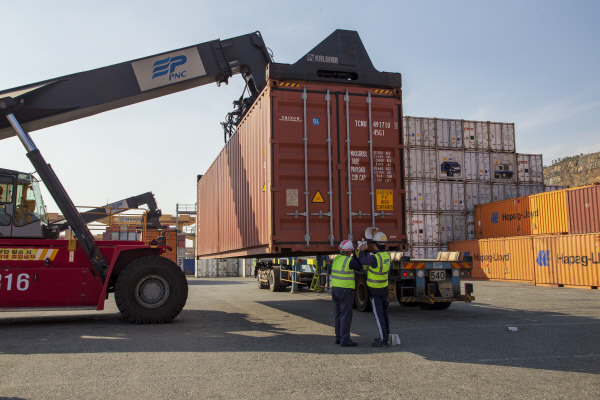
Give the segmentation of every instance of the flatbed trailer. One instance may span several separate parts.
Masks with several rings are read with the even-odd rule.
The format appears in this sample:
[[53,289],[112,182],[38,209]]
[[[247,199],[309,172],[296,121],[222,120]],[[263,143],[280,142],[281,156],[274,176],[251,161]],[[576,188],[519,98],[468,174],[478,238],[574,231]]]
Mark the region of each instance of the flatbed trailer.
[[[402,256],[398,253],[391,253],[393,262],[389,272],[389,292],[388,301],[393,302],[397,301],[403,306],[418,306],[427,310],[439,310],[449,308],[452,303],[457,301],[469,303],[475,300],[472,283],[464,283],[464,291],[462,287],[461,280],[471,278],[473,265],[471,257],[464,257],[463,261],[435,260],[417,260]],[[329,289],[331,260],[323,256],[309,258],[274,258],[256,260],[255,273],[259,289],[268,288],[272,291],[281,291],[290,286],[292,291],[300,290],[304,287],[309,287],[314,291],[323,291]],[[371,311],[365,270],[365,274],[356,274],[355,307],[360,311]],[[441,258],[446,253],[441,253]]]

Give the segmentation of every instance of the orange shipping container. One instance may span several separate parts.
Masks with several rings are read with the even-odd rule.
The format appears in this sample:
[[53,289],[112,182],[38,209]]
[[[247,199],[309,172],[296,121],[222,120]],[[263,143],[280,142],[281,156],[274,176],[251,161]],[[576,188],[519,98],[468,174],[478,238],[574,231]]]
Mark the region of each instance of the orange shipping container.
[[197,254],[198,258],[230,257],[285,254],[318,254],[335,252],[340,241],[349,238],[360,240],[368,226],[376,226],[387,235],[389,249],[403,250],[406,243],[404,172],[402,135],[401,95],[399,87],[385,90],[370,87],[336,84],[284,82],[271,79],[218,157],[198,183]]
[[593,233],[591,234],[552,236],[533,237],[533,248],[535,259],[536,284],[547,284],[569,286],[600,287],[600,234]]
[[544,234],[559,234],[568,233],[567,190],[561,190],[532,195],[513,199],[479,205],[475,206],[475,230],[477,238],[482,239],[486,238],[505,237]]

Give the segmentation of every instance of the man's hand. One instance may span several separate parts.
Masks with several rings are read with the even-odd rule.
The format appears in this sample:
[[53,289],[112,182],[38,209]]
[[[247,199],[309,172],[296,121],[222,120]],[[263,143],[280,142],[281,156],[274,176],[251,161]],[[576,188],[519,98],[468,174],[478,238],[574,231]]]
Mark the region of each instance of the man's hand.
[[358,240],[357,246],[358,250],[363,251],[367,250],[367,241],[363,239],[359,241]]

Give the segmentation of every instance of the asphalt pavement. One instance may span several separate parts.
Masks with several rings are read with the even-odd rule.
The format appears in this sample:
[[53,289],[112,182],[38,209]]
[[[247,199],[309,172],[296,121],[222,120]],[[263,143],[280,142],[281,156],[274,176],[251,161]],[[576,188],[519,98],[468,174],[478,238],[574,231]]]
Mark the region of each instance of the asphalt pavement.
[[161,325],[134,325],[122,320],[111,296],[104,311],[11,312],[0,313],[0,398],[25,399],[363,399],[597,399],[600,392],[600,290],[533,286],[523,283],[473,281],[476,300],[473,304],[455,303],[447,310],[424,310],[392,303],[389,308],[391,331],[399,334],[401,345],[385,348],[371,348],[370,343],[377,333],[373,314],[354,311],[352,338],[360,344],[354,348],[342,348],[334,344],[331,294],[302,291],[297,293],[261,291],[251,278],[189,278],[190,292],[185,309],[173,323]]

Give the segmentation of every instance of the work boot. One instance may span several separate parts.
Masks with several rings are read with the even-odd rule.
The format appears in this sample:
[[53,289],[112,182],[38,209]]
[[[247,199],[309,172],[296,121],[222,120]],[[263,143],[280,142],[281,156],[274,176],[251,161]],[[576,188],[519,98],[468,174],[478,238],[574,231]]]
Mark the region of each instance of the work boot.
[[340,338],[336,338],[335,340],[335,344],[340,344]]
[[388,341],[382,341],[378,338],[372,342],[371,347],[388,347],[389,345]]
[[353,341],[350,339],[340,343],[342,344],[339,345],[342,347],[354,347],[358,345],[358,343]]

